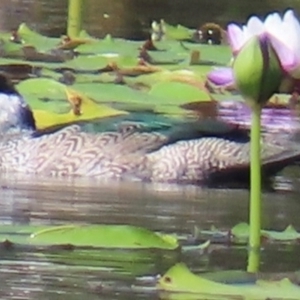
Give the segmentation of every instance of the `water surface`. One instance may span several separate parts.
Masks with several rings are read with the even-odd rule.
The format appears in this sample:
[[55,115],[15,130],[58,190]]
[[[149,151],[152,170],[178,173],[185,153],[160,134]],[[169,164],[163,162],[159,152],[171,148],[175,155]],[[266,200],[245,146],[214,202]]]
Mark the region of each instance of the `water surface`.
[[[74,223],[117,224],[130,224],[168,233],[175,233],[188,236],[192,233],[194,226],[207,230],[213,225],[226,230],[238,223],[248,220],[248,190],[210,190],[193,186],[178,186],[131,183],[102,183],[92,180],[65,180],[25,177],[15,178],[2,175],[1,183],[0,222],[4,224],[19,224],[50,225]],[[2,250],[0,265],[1,291],[1,299],[81,299],[85,297],[92,299],[157,299],[156,293],[148,291],[147,286],[153,287],[155,276],[163,271],[160,264],[151,267],[146,275],[150,275],[150,284],[138,281],[129,274],[121,274],[113,265],[109,268],[90,267],[97,264],[92,257],[76,260],[76,265],[65,264],[63,258],[59,264],[51,263],[47,257],[40,256],[35,253],[18,251],[15,254]],[[289,224],[293,224],[296,228],[300,228],[299,211],[299,191],[287,192],[264,192],[264,227],[282,230]],[[215,248],[207,255],[194,255],[183,258],[192,270],[199,272],[227,269],[244,269],[247,262],[247,253],[245,248],[221,246]],[[294,271],[300,268],[297,246],[287,247],[266,247],[262,255],[262,272],[281,272]]]

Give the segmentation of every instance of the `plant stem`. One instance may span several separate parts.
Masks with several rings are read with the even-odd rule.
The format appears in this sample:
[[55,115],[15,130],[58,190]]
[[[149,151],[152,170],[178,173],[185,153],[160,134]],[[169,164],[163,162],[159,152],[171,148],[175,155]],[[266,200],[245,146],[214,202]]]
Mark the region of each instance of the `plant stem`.
[[78,37],[79,34],[81,29],[83,4],[83,0],[69,0],[68,15],[68,24],[67,33],[69,37]]
[[250,252],[248,264],[248,272],[257,272],[259,267],[259,259],[255,253],[258,253],[260,248],[261,232],[261,132],[261,106],[256,103],[252,109],[251,136],[251,144],[250,157],[251,161],[250,168],[251,175],[250,202],[250,236],[249,240]]

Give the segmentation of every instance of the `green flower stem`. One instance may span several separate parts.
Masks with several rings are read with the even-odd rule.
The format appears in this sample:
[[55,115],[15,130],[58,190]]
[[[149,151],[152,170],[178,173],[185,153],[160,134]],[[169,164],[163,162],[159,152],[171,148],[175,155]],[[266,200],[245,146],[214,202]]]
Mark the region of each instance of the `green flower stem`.
[[261,223],[261,132],[261,105],[256,103],[252,108],[251,138],[251,150],[250,154],[251,162],[251,178],[250,201],[250,240],[249,238],[250,253],[248,265],[248,272],[257,272],[259,267],[259,260],[255,254],[260,249]]
[[84,0],[69,0],[68,17],[68,24],[67,33],[69,37],[78,37],[79,33],[80,33],[82,24],[82,16],[83,4]]

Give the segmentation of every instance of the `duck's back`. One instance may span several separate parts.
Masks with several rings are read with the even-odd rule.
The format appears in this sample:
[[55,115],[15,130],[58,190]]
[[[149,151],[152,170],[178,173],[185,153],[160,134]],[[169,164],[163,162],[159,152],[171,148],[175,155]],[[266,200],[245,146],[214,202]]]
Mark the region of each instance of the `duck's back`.
[[131,172],[131,170],[142,164],[145,157],[145,154],[165,142],[166,137],[158,133],[139,133],[131,131],[125,132],[111,132],[96,134],[87,133],[80,130],[80,126],[74,125],[65,128],[54,133],[35,138],[28,136],[16,137],[7,141],[3,141],[0,146],[1,160],[1,169],[7,171],[39,174],[60,176],[63,175],[119,178],[125,173]]

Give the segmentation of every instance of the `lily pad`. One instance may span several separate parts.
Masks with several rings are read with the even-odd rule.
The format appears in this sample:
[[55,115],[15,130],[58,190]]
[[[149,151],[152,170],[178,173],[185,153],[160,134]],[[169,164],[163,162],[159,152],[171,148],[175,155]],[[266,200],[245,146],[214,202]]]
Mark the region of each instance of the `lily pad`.
[[211,100],[210,95],[206,92],[194,86],[185,83],[177,82],[161,82],[154,85],[149,92],[150,95],[163,98],[171,103],[176,103],[177,105],[181,105],[192,102],[206,101]]
[[161,114],[165,114],[171,117],[181,118],[194,115],[194,113],[179,107],[189,102],[185,99],[173,99],[167,98],[161,95],[156,95],[135,90],[125,85],[105,84],[85,83],[87,84],[74,84],[74,89],[84,94],[98,102],[108,104],[119,110],[132,111],[152,111]]
[[56,48],[56,46],[60,43],[60,39],[58,38],[52,38],[44,36],[36,32],[31,29],[24,23],[21,23],[19,27],[17,32],[18,34],[21,38],[27,44],[35,47],[41,51],[43,50],[45,51]]
[[[180,254],[179,247],[175,239],[161,234],[156,234],[138,227],[116,226],[112,225],[102,228],[102,225],[90,226],[62,226],[54,228],[47,226],[21,225],[2,225],[0,228],[0,248],[3,259],[8,260],[15,259],[19,254],[23,255],[29,252],[37,260],[41,259],[60,264],[95,268],[108,269],[119,276],[125,274],[126,278],[139,276],[156,273],[159,270],[166,270],[172,266],[177,260]],[[124,234],[126,239],[132,237],[132,242],[150,238],[149,245],[154,247],[146,248],[142,247],[131,247],[119,248],[114,239],[118,240]],[[54,243],[52,244],[44,243],[45,239],[50,242],[56,236],[62,244]],[[38,236],[29,237],[31,234],[36,231]],[[123,246],[122,241],[118,244]],[[66,244],[71,241],[73,244]],[[75,231],[79,234],[75,236]],[[40,243],[40,238],[44,241]]]
[[[192,51],[199,51],[200,55],[200,60],[199,64],[203,64],[207,65],[211,67],[214,65],[228,65],[231,59],[232,55],[230,47],[226,45],[212,45],[198,44],[186,42],[182,42],[172,41],[167,40],[165,41],[160,41],[155,43],[155,46],[161,50],[163,50],[164,55],[168,55],[165,53],[177,53],[177,55],[184,55],[189,57]],[[151,55],[154,52],[150,52]],[[161,52],[157,51],[159,53]]]
[[166,272],[166,274],[159,279],[157,287],[161,292],[161,299],[168,299],[230,299],[234,298],[241,299],[253,299],[257,300],[278,299],[300,299],[300,287],[291,283],[287,278],[280,281],[267,281],[259,280],[254,283],[256,284],[224,284],[210,280],[192,273],[184,263],[178,263]]
[[148,248],[152,248],[174,250],[179,247],[177,240],[173,236],[155,233],[146,229],[138,227],[126,225],[85,225],[81,226],[77,225],[66,225],[43,230],[32,234],[29,240],[30,244],[43,245],[47,244],[47,245],[70,244],[76,246],[88,246],[108,248],[144,249]]
[[197,87],[202,90],[208,92],[205,86],[205,81],[206,71],[204,66],[204,69],[201,73],[199,69],[195,71],[193,69],[187,68],[182,69],[178,68],[174,70],[168,70],[162,69],[150,74],[145,74],[134,78],[130,78],[126,77],[124,80],[128,85],[135,86],[142,89],[146,90],[150,90],[153,85],[166,81],[173,81],[185,83],[193,86]]
[[37,79],[30,79],[23,81],[16,86],[18,90],[24,97],[27,103],[32,107],[38,128],[41,129],[61,124],[67,124],[75,122],[99,119],[113,116],[117,116],[127,114],[127,112],[115,109],[105,105],[101,105],[96,103],[91,99],[84,95],[62,84],[50,79],[44,78],[39,78]]
[[139,52],[139,48],[142,43],[140,42],[136,42],[123,39],[116,39],[111,36],[112,35],[108,35],[103,39],[98,39],[91,43],[78,46],[76,49],[80,54],[114,54],[125,55],[125,56],[129,55],[137,57]]
[[[215,227],[212,227],[211,230],[201,230],[197,229],[195,234],[196,238],[205,239],[209,239],[213,242],[221,242],[226,243],[230,242],[238,244],[247,244],[249,239],[250,229],[249,224],[245,223],[240,223],[236,225],[229,231],[224,231],[220,230]],[[296,229],[290,224],[285,230],[281,231],[265,230],[261,230],[261,236],[265,242],[280,243],[294,243],[300,241],[300,233],[296,231]]]
[[193,34],[194,30],[192,30],[179,24],[176,26],[174,26],[163,21],[162,20],[162,25],[164,28],[165,34],[165,38],[173,40],[182,40],[191,39]]

